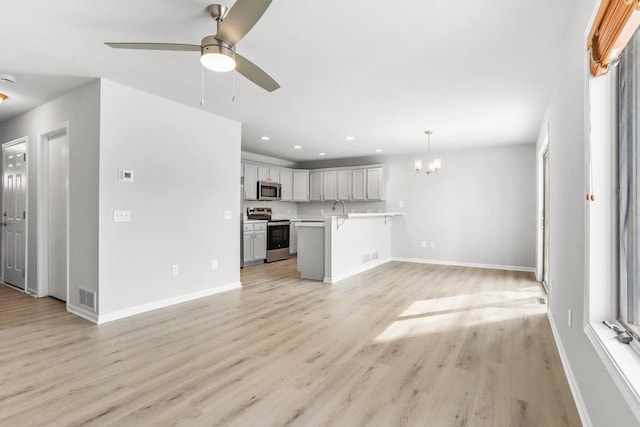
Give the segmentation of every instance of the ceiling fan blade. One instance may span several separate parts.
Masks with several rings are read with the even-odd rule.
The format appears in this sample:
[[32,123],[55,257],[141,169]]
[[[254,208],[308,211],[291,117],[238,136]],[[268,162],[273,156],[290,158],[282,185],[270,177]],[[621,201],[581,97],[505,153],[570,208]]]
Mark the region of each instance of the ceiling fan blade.
[[274,91],[281,86],[265,72],[257,66],[239,54],[235,53],[236,70],[245,77],[257,85],[270,92]]
[[128,49],[157,50],[168,51],[201,51],[201,45],[182,44],[172,43],[121,43],[105,42],[105,45],[109,46],[113,48]]
[[227,42],[233,46],[237,44],[251,29],[261,17],[269,6],[272,0],[237,0],[233,7],[229,11],[219,27],[215,37]]

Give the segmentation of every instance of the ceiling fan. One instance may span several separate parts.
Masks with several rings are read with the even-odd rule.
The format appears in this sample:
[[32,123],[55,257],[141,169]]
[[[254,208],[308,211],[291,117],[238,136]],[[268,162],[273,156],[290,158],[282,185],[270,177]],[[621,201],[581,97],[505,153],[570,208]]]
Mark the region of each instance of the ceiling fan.
[[234,69],[257,85],[270,92],[277,89],[281,86],[263,70],[236,52],[236,45],[250,30],[262,16],[270,4],[272,0],[237,0],[231,9],[218,4],[211,4],[206,8],[209,13],[217,22],[217,31],[215,35],[204,36],[200,45],[172,43],[132,43],[106,42],[105,44],[113,48],[176,51],[200,51],[202,65],[211,70],[221,72],[227,72]]

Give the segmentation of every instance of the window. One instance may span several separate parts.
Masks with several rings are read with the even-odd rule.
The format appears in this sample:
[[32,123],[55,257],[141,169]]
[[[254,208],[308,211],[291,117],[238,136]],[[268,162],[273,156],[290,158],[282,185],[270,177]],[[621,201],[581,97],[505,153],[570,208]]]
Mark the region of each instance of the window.
[[639,98],[640,94],[640,33],[636,32],[625,49],[620,59],[618,85],[618,145],[619,149],[618,178],[619,189],[618,208],[619,277],[618,320],[630,330],[637,340],[640,336],[640,121],[638,117],[640,110]]

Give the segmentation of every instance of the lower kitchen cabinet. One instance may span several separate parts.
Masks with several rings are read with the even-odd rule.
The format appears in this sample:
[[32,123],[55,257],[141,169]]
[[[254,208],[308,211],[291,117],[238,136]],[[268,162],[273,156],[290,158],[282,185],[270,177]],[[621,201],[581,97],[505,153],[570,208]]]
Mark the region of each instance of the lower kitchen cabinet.
[[243,255],[244,263],[249,263],[266,259],[267,245],[267,239],[266,235],[267,229],[267,225],[265,221],[264,223],[245,223],[243,227],[244,231],[243,238]]

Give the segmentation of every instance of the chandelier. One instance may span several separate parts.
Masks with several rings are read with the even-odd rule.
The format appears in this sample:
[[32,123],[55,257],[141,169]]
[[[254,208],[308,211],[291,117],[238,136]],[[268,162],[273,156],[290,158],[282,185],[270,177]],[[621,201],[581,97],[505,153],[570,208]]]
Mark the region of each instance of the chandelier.
[[[427,136],[427,159],[428,165],[426,170],[426,174],[429,175],[437,172],[441,169],[442,163],[441,158],[435,158],[429,161],[430,151],[430,145],[431,143],[430,139],[433,132],[432,130],[427,130],[424,132]],[[423,165],[422,159],[417,159],[414,163],[414,167],[417,173],[421,172]]]

